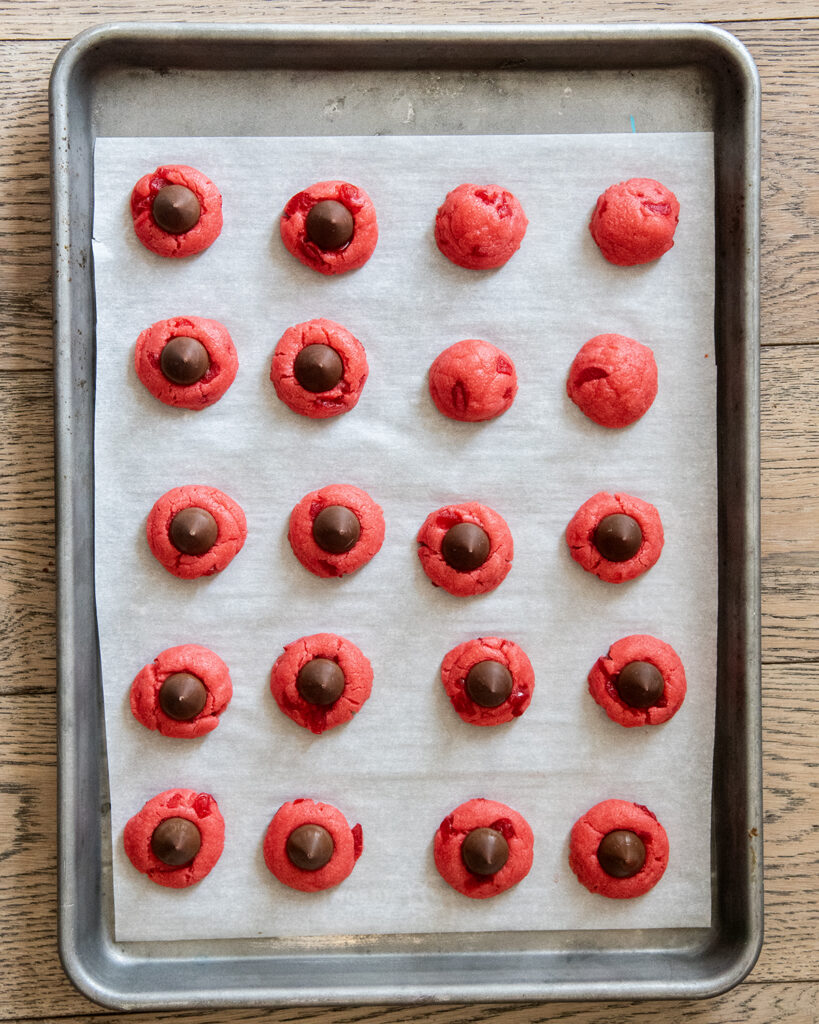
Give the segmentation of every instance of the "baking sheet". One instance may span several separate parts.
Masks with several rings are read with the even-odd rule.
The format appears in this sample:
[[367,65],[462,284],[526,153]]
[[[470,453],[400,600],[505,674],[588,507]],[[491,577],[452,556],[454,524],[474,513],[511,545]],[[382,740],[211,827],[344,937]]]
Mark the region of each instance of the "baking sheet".
[[[96,510],[97,590],[112,797],[116,930],[118,939],[704,925],[710,920],[710,789],[716,621],[716,496],[713,340],[713,154],[710,134],[677,135],[452,138],[97,140],[94,248],[97,301]],[[593,897],[577,884],[566,863],[566,837],[574,819],[609,795],[648,804],[669,832],[673,856],[662,884],[643,898],[625,904]],[[448,810],[476,794],[503,800],[525,814],[536,834],[534,869],[519,887],[489,902],[465,901],[438,877],[431,858],[431,835]],[[204,883],[179,893],[157,888],[134,871],[121,850],[122,826],[147,798],[176,784],[214,793],[228,823],[224,856]],[[352,724],[315,738],[281,715],[269,695],[266,675],[285,642],[322,629],[347,635],[369,655],[377,675],[372,698]],[[144,392],[132,369],[133,340],[148,323],[185,312],[225,321],[239,349],[240,375],[223,400],[202,414],[167,409]],[[372,373],[356,411],[333,421],[308,422],[279,404],[267,379],[272,348],[285,326],[315,316],[329,316],[351,329],[366,347]],[[381,237],[374,259],[354,275],[323,279],[291,260],[278,241],[275,219],[286,198],[311,181],[340,176],[366,187],[378,209]],[[133,675],[162,648],[187,641],[210,645],[231,666],[235,697],[215,734],[187,743],[149,733],[131,718],[126,697]],[[194,482],[216,485],[241,502],[249,518],[248,543],[226,573],[206,581],[175,581],[151,558],[144,540],[144,519],[155,498],[171,487]],[[465,601],[433,589],[419,568],[412,538],[426,514],[441,503],[479,499],[505,515],[517,544],[513,572],[495,593]],[[283,888],[263,867],[260,838],[278,805],[301,794],[327,800],[364,826],[365,853],[343,887],[309,897]],[[644,630],[672,642],[686,664],[690,693],[679,716],[660,729],[624,730],[609,721],[585,693],[585,673],[614,638]],[[386,544],[368,567],[344,581],[317,580],[296,564],[285,540],[288,511],[307,490],[341,480],[365,487],[385,509]],[[136,178],[161,162],[185,162],[204,168],[224,192],[226,225],[218,242],[199,258],[176,262],[153,257],[134,238],[126,201]],[[561,533],[578,504],[601,489],[622,489],[656,503],[666,525],[666,547],[658,566],[638,581],[614,589],[571,563]],[[436,675],[443,653],[469,636],[491,633],[519,641],[532,659],[538,682],[531,707],[520,721],[489,731],[465,726],[450,709]],[[651,344],[660,367],[660,393],[649,415],[626,431],[609,432],[587,421],[564,396],[565,373],[575,352],[591,335],[611,329]],[[477,274],[452,267],[435,250],[431,217],[448,187],[472,179],[499,181],[518,195],[531,221],[522,250],[505,268]],[[652,266],[622,270],[600,259],[585,226],[595,198],[608,183],[635,175],[658,177],[676,192],[684,208],[673,252]],[[522,388],[505,417],[486,425],[454,424],[437,414],[426,393],[425,370],[442,347],[469,336],[491,339],[514,358]]]

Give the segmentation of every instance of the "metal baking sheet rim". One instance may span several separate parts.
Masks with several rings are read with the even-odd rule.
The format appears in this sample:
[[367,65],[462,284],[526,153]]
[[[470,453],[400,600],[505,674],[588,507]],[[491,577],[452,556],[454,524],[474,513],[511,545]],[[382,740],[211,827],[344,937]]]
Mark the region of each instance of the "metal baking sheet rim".
[[[420,26],[357,26],[122,24],[89,29],[67,44],[55,64],[50,82],[55,398],[55,455],[58,592],[59,944],[63,966],[74,984],[93,1001],[117,1009],[353,1003],[408,1003],[579,999],[704,998],[729,990],[751,971],[762,945],[762,854],[759,594],[759,79],[751,56],[733,36],[705,25]],[[90,242],[92,126],[86,91],[94,68],[129,59],[130,47],[143,48],[145,66],[155,42],[174,41],[185,67],[206,67],[209,47],[247,47],[257,69],[260,44],[307,44],[329,53],[350,43],[378,48],[378,66],[400,68],[418,45],[425,47],[424,67],[434,67],[437,54],[451,67],[508,67],[638,69],[704,63],[714,74],[718,280],[715,325],[718,359],[720,589],[717,719],[714,765],[712,927],[681,932],[664,948],[659,933],[538,933],[538,949],[445,949],[437,936],[386,937],[368,944],[350,935],[334,949],[311,954],[308,945],[277,953],[274,942],[235,942],[230,956],[214,956],[213,942],[174,944],[176,956],[156,956],[143,944],[115,944],[104,901],[102,851],[106,838],[103,724],[93,585],[93,442],[94,310]]]

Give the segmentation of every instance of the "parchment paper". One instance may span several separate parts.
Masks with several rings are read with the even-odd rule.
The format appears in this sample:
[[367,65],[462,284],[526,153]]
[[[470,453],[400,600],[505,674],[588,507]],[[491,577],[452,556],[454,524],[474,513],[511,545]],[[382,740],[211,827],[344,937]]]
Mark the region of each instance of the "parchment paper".
[[[706,134],[599,136],[156,139],[99,139],[96,145],[94,251],[98,318],[95,443],[96,580],[111,791],[116,932],[119,940],[529,929],[677,927],[709,924],[710,913],[710,811],[716,643],[716,506],[712,136]],[[648,805],[665,825],[672,846],[668,871],[657,888],[636,901],[612,901],[589,894],[567,868],[567,839],[572,823],[594,803],[614,796]],[[444,815],[475,795],[505,801],[526,816],[536,836],[533,870],[519,886],[492,900],[472,901],[451,890],[434,869],[431,838]],[[268,691],[269,670],[286,642],[325,629],[349,637],[370,657],[376,674],[372,697],[353,722],[315,738],[279,712]],[[176,785],[214,793],[228,825],[223,856],[207,879],[186,891],[160,889],[135,870],[122,852],[123,825],[150,797]],[[201,413],[172,409],[151,398],[132,369],[135,338],[150,323],[177,314],[204,315],[227,324],[240,354],[238,378],[221,402]],[[273,347],[286,326],[323,315],[346,325],[366,347],[371,374],[357,409],[332,421],[308,421],[278,402],[268,378]],[[198,741],[172,740],[144,729],[130,714],[127,695],[134,675],[162,649],[187,641],[208,645],[229,664],[236,693],[216,732]],[[188,482],[214,485],[240,501],[249,519],[247,545],[225,572],[208,580],[178,581],[153,560],[145,540],[146,513],[165,490]],[[360,271],[328,280],[295,262],[279,241],[277,219],[284,201],[311,182],[332,178],[354,181],[370,192],[382,233],[373,259]],[[449,501],[479,499],[504,515],[515,539],[515,566],[498,591],[464,600],[433,588],[420,569],[413,536],[429,511]],[[343,886],[320,894],[304,895],[281,886],[263,865],[262,837],[278,806],[300,795],[329,801],[364,828],[364,854]],[[304,493],[331,482],[350,482],[367,490],[384,508],[387,530],[383,549],[366,568],[343,580],[317,580],[296,562],[285,539],[289,512]],[[586,692],[586,674],[614,640],[637,631],[658,635],[676,648],[686,667],[690,691],[681,712],[662,728],[625,729],[610,721]],[[189,163],[207,172],[224,193],[225,227],[216,244],[196,259],[164,260],[143,248],[131,230],[129,192],[142,173],[168,162]],[[659,564],[633,583],[612,587],[584,572],[569,557],[562,532],[578,505],[599,490],[624,490],[658,506],[667,539]],[[611,432],[588,421],[565,396],[566,371],[581,344],[601,332],[622,332],[652,346],[659,366],[660,392],[649,414],[629,429]],[[479,634],[506,636],[522,645],[536,669],[536,693],[524,717],[504,727],[480,729],[463,724],[445,698],[438,674],[442,656],[454,645]],[[531,222],[521,250],[502,270],[476,273],[454,267],[436,251],[432,230],[435,211],[448,190],[463,181],[500,182],[518,196]],[[634,176],[656,177],[675,191],[683,207],[674,250],[646,267],[616,268],[601,258],[586,228],[595,199],[609,184]],[[425,371],[442,348],[469,336],[489,339],[513,357],[521,384],[517,399],[502,419],[482,425],[452,423],[429,400]]]

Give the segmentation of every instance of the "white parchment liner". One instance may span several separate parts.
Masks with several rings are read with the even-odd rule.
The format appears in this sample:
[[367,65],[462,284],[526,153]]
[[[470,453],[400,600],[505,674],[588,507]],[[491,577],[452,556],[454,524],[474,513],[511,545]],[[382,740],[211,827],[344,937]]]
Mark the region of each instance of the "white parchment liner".
[[[716,643],[716,500],[712,137],[706,133],[600,136],[156,139],[99,139],[96,145],[94,251],[98,319],[95,440],[96,580],[111,791],[116,932],[119,940],[529,929],[705,926],[710,920],[710,808]],[[672,858],[662,883],[640,900],[612,901],[586,893],[567,867],[567,839],[572,823],[591,805],[613,796],[649,805],[669,832]],[[536,838],[533,870],[518,887],[490,901],[470,901],[451,890],[435,872],[431,850],[436,825],[457,804],[479,794],[508,803],[528,818]],[[370,657],[376,674],[372,698],[353,722],[316,738],[279,713],[268,691],[268,671],[286,642],[325,629],[349,637]],[[187,891],[163,890],[135,871],[121,849],[123,825],[150,797],[176,785],[214,793],[228,825],[224,853],[209,877]],[[151,322],[181,313],[212,317],[228,325],[240,356],[238,379],[220,403],[199,413],[165,407],[145,391],[133,371],[134,339]],[[364,343],[372,372],[356,410],[332,421],[308,421],[279,403],[267,378],[273,347],[286,326],[320,315],[342,322]],[[214,649],[230,666],[236,696],[215,732],[198,741],[173,740],[145,730],[130,714],[127,691],[136,672],[166,646],[197,642]],[[299,265],[280,244],[276,219],[287,198],[311,182],[332,178],[351,180],[368,190],[378,211],[381,236],[372,260],[357,273],[327,279]],[[151,557],[145,539],[145,515],[162,492],[187,482],[217,486],[241,502],[248,519],[248,543],[226,572],[209,580],[177,581]],[[515,565],[501,588],[484,597],[460,600],[430,586],[415,555],[414,535],[428,512],[449,501],[479,499],[504,515],[515,539]],[[264,866],[260,845],[268,822],[281,803],[301,795],[332,802],[364,829],[365,851],[349,879],[335,890],[308,896],[281,886]],[[384,508],[387,530],[383,549],[363,571],[342,580],[318,580],[296,563],[285,538],[289,511],[305,492],[331,482],[351,482],[367,490]],[[666,726],[627,730],[611,722],[586,692],[587,670],[614,640],[636,631],[657,635],[673,645],[686,666],[690,692],[680,713]],[[131,228],[128,199],[135,180],[159,163],[199,166],[223,191],[225,227],[216,244],[196,259],[161,259],[140,246]],[[569,557],[562,532],[576,508],[598,490],[621,490],[654,502],[662,515],[667,541],[658,566],[633,583],[612,587],[583,572]],[[611,432],[588,421],[565,397],[565,374],[580,344],[601,332],[622,332],[652,346],[659,366],[660,392],[649,414],[629,429]],[[452,711],[438,679],[441,658],[453,645],[480,634],[507,636],[528,651],[538,679],[531,707],[519,721],[491,730],[467,726]],[[498,182],[518,195],[531,222],[520,252],[500,271],[475,273],[454,267],[437,252],[431,228],[444,193],[462,181]],[[683,207],[673,251],[645,268],[614,268],[599,255],[586,227],[595,198],[608,184],[634,176],[657,177],[676,193]],[[500,420],[480,425],[453,423],[436,412],[427,394],[426,369],[443,347],[469,336],[489,339],[514,358],[521,388],[513,407]]]

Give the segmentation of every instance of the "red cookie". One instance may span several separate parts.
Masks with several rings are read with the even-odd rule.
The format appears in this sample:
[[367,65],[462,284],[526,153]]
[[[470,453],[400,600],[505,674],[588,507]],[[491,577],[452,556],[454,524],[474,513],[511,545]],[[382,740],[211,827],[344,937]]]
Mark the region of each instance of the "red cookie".
[[592,420],[605,427],[616,428],[627,426],[642,417],[652,404],[657,393],[658,383],[657,366],[651,349],[630,338],[616,334],[601,334],[585,343],[577,354],[571,366],[567,383],[567,392],[572,401]]
[[[442,507],[429,515],[417,534],[418,554],[425,572],[431,581],[456,596],[470,596],[489,592],[499,586],[510,571],[514,552],[512,536],[504,519],[492,509],[475,501]],[[443,551],[449,531],[460,524],[471,524],[480,528],[488,540],[488,553],[481,563],[472,568],[457,569],[445,559]]]
[[[132,684],[130,695],[131,710],[141,724],[164,735],[181,738],[194,738],[207,734],[219,725],[219,717],[232,698],[232,684],[227,666],[215,653],[200,645],[187,644],[164,650],[138,673]],[[181,674],[198,679],[205,694],[190,680],[187,688],[173,692],[173,680],[160,699],[160,692],[167,679]],[[198,712],[190,714],[203,698],[205,703]],[[163,710],[162,702],[174,712],[174,717]]]
[[[185,165],[167,165],[158,167],[153,173],[143,176],[134,187],[131,197],[131,210],[136,234],[142,244],[155,253],[167,257],[182,257],[196,254],[208,248],[220,234],[222,227],[222,197],[213,182],[198,170]],[[154,217],[153,205],[158,193],[167,186],[180,186],[194,194],[199,206],[199,215],[192,227],[178,233],[163,229]]]
[[[304,496],[291,513],[288,537],[293,552],[304,567],[321,578],[339,577],[355,571],[369,562],[380,549],[384,540],[385,528],[382,510],[365,491],[351,485],[338,484],[327,486]],[[322,548],[316,538],[317,531],[327,546]],[[326,529],[320,529],[326,520]]]
[[[232,384],[238,370],[238,358],[234,344],[226,328],[218,321],[192,316],[172,318],[155,323],[140,334],[136,342],[135,367],[139,378],[152,395],[167,405],[195,410],[201,409],[218,401]],[[184,366],[184,354],[170,370],[176,376],[194,376],[202,369],[203,375],[187,384],[173,380],[163,372],[161,361],[163,352],[170,341],[177,337],[194,339],[205,350],[207,362],[199,350],[196,354],[202,363],[197,366],[188,361],[189,369]]]
[[[247,532],[245,515],[239,504],[218,489],[202,485],[187,485],[172,489],[157,500],[148,516],[146,528],[148,543],[152,553],[171,574],[183,579],[191,579],[211,575],[224,569],[243,546]],[[203,510],[215,521],[215,539],[209,548],[201,553],[185,553],[172,542],[170,535],[174,518],[182,511],[189,508]]]
[[[345,638],[329,633],[323,633],[303,637],[287,645],[273,666],[270,681],[271,692],[281,710],[299,725],[317,734],[348,721],[359,711],[371,694],[373,675],[371,664],[359,648]],[[343,677],[316,679],[299,680],[299,672],[316,659],[332,662],[342,673]],[[306,700],[299,687],[307,693],[316,699]],[[343,687],[338,695],[334,690]]]
[[[473,899],[485,899],[502,893],[522,880],[528,873],[532,865],[534,840],[532,831],[525,819],[516,811],[501,803],[479,798],[467,801],[459,806],[441,822],[434,839],[434,855],[436,867],[443,878],[457,891]],[[462,847],[468,835],[476,829],[490,829],[501,834],[508,848],[508,858],[500,868],[492,873],[474,873],[465,863]]]
[[[578,510],[566,528],[566,538],[572,558],[587,571],[610,583],[621,583],[637,577],[652,567],[660,557],[664,542],[663,528],[658,511],[654,506],[640,499],[624,494],[612,494],[601,492],[588,499]],[[639,527],[642,535],[637,549],[633,556],[619,561],[604,557],[596,545],[595,536],[599,524],[606,516],[624,515],[635,521]]]
[[[263,852],[266,865],[279,881],[292,888],[304,892],[317,892],[336,886],[349,876],[363,849],[363,834],[361,825],[357,824],[351,829],[344,815],[334,806],[302,798],[282,805],[276,813],[267,830],[263,845]],[[332,841],[332,850],[329,860],[319,868],[307,869],[297,866],[288,855],[288,841],[292,833],[304,825],[318,826],[327,833]]]
[[[669,844],[665,830],[648,807],[612,798],[597,804],[574,824],[570,837],[569,864],[581,883],[592,892],[611,898],[622,899],[643,895],[657,884],[666,869],[669,855]],[[611,833],[621,831],[633,832],[641,841],[645,849],[645,861],[641,869],[629,877],[616,877],[604,870],[598,858],[598,849],[603,839]]]
[[519,248],[525,234],[528,222],[520,203],[513,194],[496,185],[463,184],[449,192],[437,212],[435,226],[435,240],[441,252],[456,265],[469,269],[489,269],[499,267],[506,263]]
[[[607,655],[598,659],[588,676],[589,693],[611,719],[626,727],[660,724],[670,719],[678,711],[684,700],[687,688],[685,673],[681,660],[671,646],[650,635],[631,635],[617,641],[610,648]],[[617,683],[624,668],[635,663],[640,670],[643,664],[654,666],[662,676],[662,691],[658,694],[651,692],[650,686],[655,680],[658,687],[660,680],[648,669],[648,686],[639,679],[636,684],[626,679]],[[627,703],[620,690],[632,701]]]
[[[515,642],[495,637],[481,637],[461,644],[449,651],[443,660],[441,671],[442,682],[455,710],[466,723],[479,726],[491,726],[507,722],[523,714],[530,703],[535,681],[532,665],[523,650]],[[483,668],[486,662],[500,665],[502,670]]]
[[[343,181],[325,181],[314,184],[293,196],[285,206],[280,223],[281,236],[287,250],[305,265],[325,275],[339,274],[359,268],[368,261],[374,250],[378,239],[378,229],[374,205],[364,190]],[[342,241],[338,247],[321,248],[311,237],[308,230],[307,218],[314,206],[327,202],[339,204],[351,214],[352,236],[345,243],[342,237],[330,241]]]
[[[295,325],[287,329],[280,339],[274,352],[270,374],[277,396],[294,412],[313,418],[328,418],[347,412],[357,404],[368,376],[368,366],[364,348],[355,336],[339,324],[327,319],[319,318]],[[330,356],[334,366],[319,357],[303,368],[296,358],[311,346],[321,346],[321,349],[309,349]],[[300,383],[297,373],[309,384],[309,388]],[[328,347],[336,354],[337,360],[325,351]]]
[[[187,789],[172,789],[157,795],[147,802],[140,812],[129,820],[124,829],[124,849],[134,867],[159,885],[174,888],[184,888],[199,882],[209,873],[221,856],[224,844],[224,821],[214,798],[209,794]],[[182,818],[193,823],[198,830],[201,844],[193,859],[179,866],[173,866],[160,859],[152,849],[152,839],[155,829],[168,818]]]
[[470,339],[457,342],[442,352],[432,363],[429,373],[430,395],[440,412],[452,419],[470,422],[484,421],[500,415],[510,407],[517,392],[517,379],[514,365],[509,357],[494,345],[482,340]]
[[590,232],[606,260],[617,265],[629,266],[647,263],[657,259],[674,246],[673,238],[679,218],[680,205],[674,194],[660,183],[651,179],[636,178],[610,186],[599,198],[590,223]]

